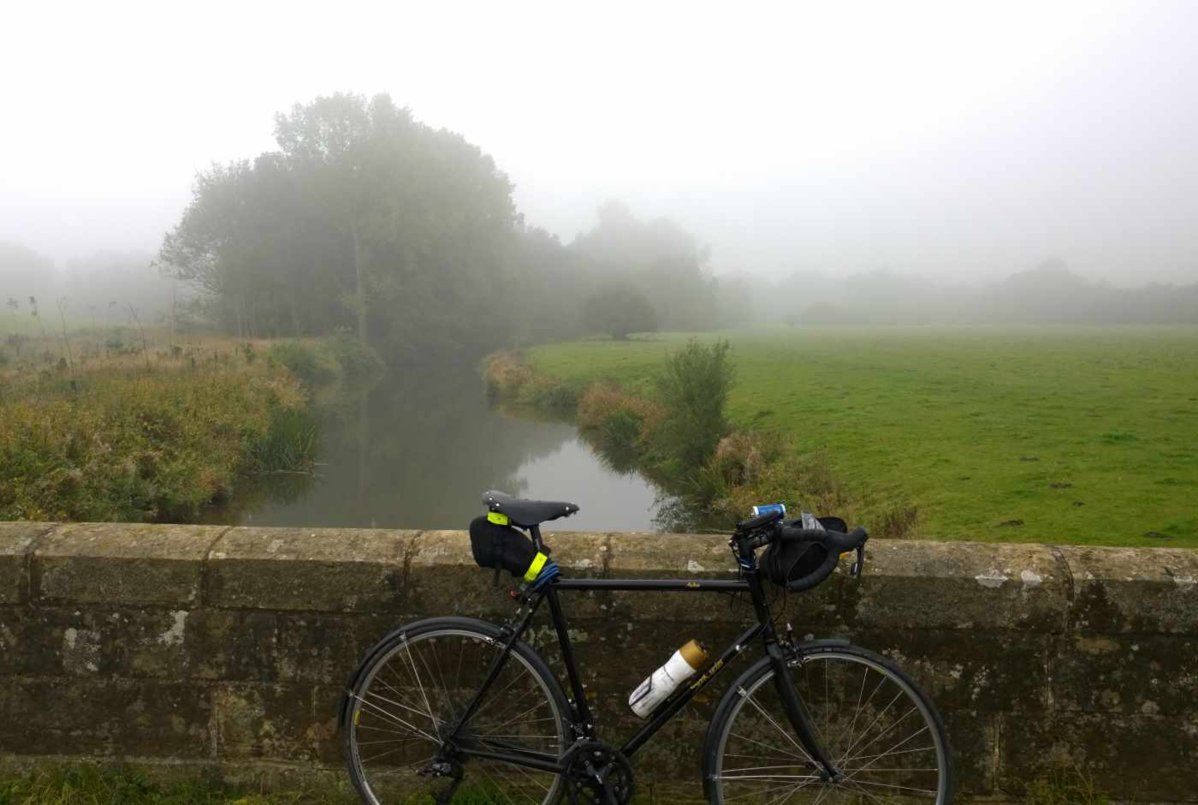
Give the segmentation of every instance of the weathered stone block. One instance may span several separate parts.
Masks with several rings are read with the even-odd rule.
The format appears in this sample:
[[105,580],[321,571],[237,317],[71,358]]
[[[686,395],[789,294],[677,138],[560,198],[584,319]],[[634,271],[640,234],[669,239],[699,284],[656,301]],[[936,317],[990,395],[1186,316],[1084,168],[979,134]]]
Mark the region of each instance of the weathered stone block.
[[23,522],[0,522],[0,605],[21,603],[28,598],[30,577],[29,569],[29,558],[34,546],[39,538],[54,528],[53,523]]
[[311,726],[307,733],[313,742],[315,755],[318,762],[343,768],[345,761],[339,724],[340,706],[345,693],[345,683],[337,685],[318,685],[313,688],[313,714]]
[[1191,636],[1164,635],[1078,634],[1061,637],[1060,649],[1053,663],[1053,696],[1055,707],[1061,711],[1103,712],[1147,715],[1192,713],[1198,700],[1198,641]]
[[1002,715],[961,709],[947,709],[939,708],[949,740],[951,753],[953,757],[955,788],[958,794],[958,798],[990,794],[996,792],[998,765],[997,755],[1001,739]]
[[387,609],[398,611],[403,595],[405,557],[417,532],[351,529],[283,529],[237,528],[227,531],[213,547],[209,557],[207,601],[211,606],[285,610],[348,611]]
[[28,669],[29,652],[27,647],[29,640],[28,628],[30,619],[28,612],[25,608],[13,606],[0,606],[0,675],[13,675],[26,673]]
[[275,666],[275,677],[282,682],[303,682],[315,684],[342,685],[366,647],[359,646],[357,628],[358,617],[323,614],[295,614],[287,613],[278,617],[277,659]]
[[278,631],[279,614],[267,611],[202,609],[192,612],[187,619],[184,641],[185,662],[188,675],[201,679],[239,681],[273,682],[277,680],[279,638]]
[[1080,632],[1102,632],[1181,633],[1198,636],[1198,552],[1178,549],[1145,549],[1062,546],[1058,549],[1071,569],[1076,593],[1071,612],[1071,621]]
[[859,625],[901,628],[942,628],[958,630],[1007,629],[1059,632],[1065,629],[1070,585],[1065,569],[1050,547],[1035,545],[876,540],[868,544],[869,559],[857,593],[856,616]]
[[1158,716],[1105,714],[1059,713],[1047,718],[1029,718],[1019,712],[1002,717],[1000,759],[1000,780],[1004,793],[1021,796],[1035,783],[1047,783],[1069,801],[1087,801],[1086,792],[1115,801],[1146,802],[1198,802],[1198,770],[1193,761],[1198,755],[1198,720],[1193,718],[1173,719]]
[[1041,633],[997,632],[977,632],[964,639],[961,633],[932,630],[887,630],[858,632],[852,636],[853,642],[892,659],[911,677],[942,711],[998,712],[1019,711],[1033,716],[1053,705],[1051,682],[1057,637]]
[[174,606],[182,608],[199,604],[203,562],[209,548],[226,528],[220,527],[180,525],[167,526],[115,524],[79,524],[60,526],[41,538],[32,558],[32,575],[37,589],[33,592],[42,600],[56,602]]
[[146,676],[179,679],[189,674],[183,650],[184,631],[190,612],[186,610],[143,609],[123,607],[60,607],[34,607],[23,612],[21,618],[21,643],[16,652],[22,660],[20,672],[33,674],[107,677],[111,675],[133,678]]
[[217,751],[222,758],[286,758],[311,762],[315,758],[316,728],[312,686],[306,685],[220,684],[213,694],[213,725],[215,730]]
[[39,677],[35,678],[8,678],[0,688],[0,710],[6,717],[0,720],[0,751],[27,754],[90,754],[182,758],[209,757],[213,753],[209,727],[211,708],[207,690],[188,683],[110,678]]
[[[424,531],[417,539],[409,558],[404,611],[408,620],[443,615],[461,615],[504,620],[517,608],[506,592],[518,583],[505,571],[501,571],[498,588],[493,585],[493,571],[479,567],[473,560],[468,534],[458,531]],[[550,545],[553,557],[569,575],[599,575],[603,570],[605,536],[583,533],[558,536]],[[575,618],[597,611],[605,597],[583,593],[563,592],[569,617]]]
[[460,531],[423,531],[416,539],[408,560],[403,611],[407,620],[444,615],[464,615],[485,618],[504,618],[513,611],[513,603],[504,592],[513,582],[505,572],[500,578],[500,588],[492,587],[492,571],[480,569],[473,560],[468,535]]

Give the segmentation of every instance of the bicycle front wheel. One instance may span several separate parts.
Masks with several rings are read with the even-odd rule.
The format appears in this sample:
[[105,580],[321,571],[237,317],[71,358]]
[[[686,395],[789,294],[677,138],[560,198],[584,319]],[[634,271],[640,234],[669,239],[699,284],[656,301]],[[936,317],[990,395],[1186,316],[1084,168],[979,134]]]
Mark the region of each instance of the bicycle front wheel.
[[445,617],[411,623],[385,638],[369,653],[348,687],[342,717],[343,738],[351,780],[365,803],[465,800],[519,803],[553,803],[561,796],[562,776],[502,760],[476,757],[470,750],[511,755],[523,752],[559,759],[569,744],[568,702],[555,678],[531,646],[517,641],[498,678],[492,683],[475,714],[460,731],[453,747],[445,741],[484,682],[505,641],[497,625],[469,618]]
[[930,701],[900,669],[885,658],[855,646],[831,643],[802,646],[788,665],[797,694],[807,710],[824,753],[843,776],[839,781],[828,780],[800,743],[785,715],[768,658],[756,663],[734,683],[722,701],[709,729],[705,751],[704,784],[710,803],[869,803],[948,805],[952,788],[949,744],[941,719]]

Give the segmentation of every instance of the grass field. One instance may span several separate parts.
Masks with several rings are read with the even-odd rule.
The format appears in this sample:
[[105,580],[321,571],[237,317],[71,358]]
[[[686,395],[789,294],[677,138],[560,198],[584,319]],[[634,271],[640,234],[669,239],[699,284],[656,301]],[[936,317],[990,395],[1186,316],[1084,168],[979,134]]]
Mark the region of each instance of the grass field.
[[[913,505],[919,511],[915,535],[926,538],[1198,547],[1198,328],[1132,328],[1028,327],[984,328],[896,327],[892,328],[802,328],[702,335],[731,340],[737,375],[728,409],[733,424],[784,439],[804,452],[825,450],[838,477],[868,506]],[[526,357],[538,371],[576,383],[607,379],[648,394],[665,355],[688,337],[670,333],[646,340],[563,343],[534,348]]]

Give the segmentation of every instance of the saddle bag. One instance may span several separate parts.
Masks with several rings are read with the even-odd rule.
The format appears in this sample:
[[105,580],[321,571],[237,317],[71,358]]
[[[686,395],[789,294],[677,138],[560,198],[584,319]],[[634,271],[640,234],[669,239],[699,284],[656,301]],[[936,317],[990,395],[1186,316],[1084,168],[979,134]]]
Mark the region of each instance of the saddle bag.
[[517,578],[525,576],[538,553],[533,541],[521,531],[509,525],[497,521],[501,516],[492,515],[478,516],[470,523],[469,530],[473,558],[480,567],[498,570],[506,570]]

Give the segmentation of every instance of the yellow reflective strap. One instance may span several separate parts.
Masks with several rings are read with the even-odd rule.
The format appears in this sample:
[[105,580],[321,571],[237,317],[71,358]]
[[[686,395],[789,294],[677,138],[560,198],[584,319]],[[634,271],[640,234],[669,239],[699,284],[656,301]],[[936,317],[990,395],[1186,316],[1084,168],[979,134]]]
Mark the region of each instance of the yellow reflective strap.
[[524,575],[524,581],[531,582],[536,579],[548,558],[544,553],[538,552],[532,561],[528,569]]
[[491,511],[486,515],[489,522],[501,525],[510,525],[510,518],[505,514],[498,512]]

